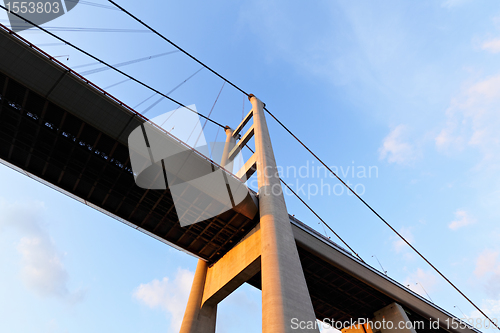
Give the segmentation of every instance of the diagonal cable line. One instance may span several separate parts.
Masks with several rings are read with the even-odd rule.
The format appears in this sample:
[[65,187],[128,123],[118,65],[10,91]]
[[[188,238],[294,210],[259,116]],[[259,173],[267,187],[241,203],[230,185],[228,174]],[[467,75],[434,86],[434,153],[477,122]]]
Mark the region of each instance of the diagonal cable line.
[[333,171],[295,135],[279,120],[265,107],[264,108],[271,116],[276,121],[292,136],[313,156],[351,192],[370,210],[385,224],[400,238],[435,271],[444,279],[458,292],[472,305],[492,323],[496,328],[500,330],[500,327],[490,319],[487,315],[454,284],[438,269],[408,241],[377,212],[349,186]]
[[[128,61],[115,64],[111,65],[117,68],[120,67],[132,64],[149,60],[168,55],[173,53],[180,52],[177,50],[173,50],[175,51],[171,51],[147,57],[144,57]],[[82,75],[87,75],[96,73],[104,71],[111,69],[110,67],[104,66],[103,67],[90,70],[83,72],[79,73]],[[95,63],[91,63],[93,64],[88,64],[76,66],[73,68],[89,66],[94,65],[98,65]]]
[[248,96],[248,94],[236,85],[231,82],[215,71],[196,58],[186,51],[170,40],[142,21],[134,15],[122,7],[112,0],[107,0],[119,9],[144,26],[164,40],[166,41],[183,53],[189,57],[220,78],[232,86],[236,89]]
[[[290,186],[280,177],[280,181],[292,192],[294,196],[298,198],[324,225],[354,254],[364,263],[365,263],[365,261],[339,236],[322,218],[303,200],[296,192],[292,190]],[[246,147],[253,153],[255,153],[249,146],[245,144],[245,148]]]
[[39,47],[48,46],[61,46],[66,44],[64,43],[44,43],[36,45]]
[[[169,95],[185,83],[203,69],[203,66],[202,68],[198,70],[193,74],[179,84],[171,90],[165,94],[168,96]],[[161,97],[150,106],[143,111],[143,115],[153,107],[163,100],[163,97]],[[142,104],[156,95],[156,93],[155,93],[149,97],[142,102],[137,105],[136,107],[140,106]],[[210,114],[207,116],[210,117]]]
[[171,94],[173,92],[189,80],[202,70],[204,68],[201,68],[198,70],[193,74],[187,78],[178,85],[168,92],[165,94],[167,95]]
[[147,98],[132,108],[135,109],[150,99],[156,95],[158,94],[156,93],[154,93]]
[[216,141],[219,134],[220,128],[219,126],[217,129],[216,135],[210,150],[210,157],[212,160],[213,156],[212,158],[212,153],[217,141]]
[[[222,86],[218,94],[210,111],[208,115],[208,117],[210,117],[219,98],[221,94],[223,89],[226,82],[224,81]],[[197,144],[201,136],[201,135],[207,124],[207,120],[205,120],[205,122],[195,142],[194,147]]]
[[[186,106],[182,103],[174,99],[169,97],[151,86],[143,82],[113,66],[75,45],[58,36],[38,25],[18,14],[13,12],[10,13],[21,19],[22,19],[53,37],[60,41],[65,43],[70,46],[82,53],[99,62],[111,68],[117,72],[139,84],[163,96],[169,100],[197,114],[203,118],[208,120],[213,123],[219,126],[224,128],[225,126],[197,112]],[[8,11],[8,9],[2,5],[0,6],[3,10]]]
[[346,246],[348,247],[350,251],[356,255],[362,262],[366,262],[359,256],[359,254],[354,251],[334,230],[310,207],[296,192],[292,190],[290,186],[281,178],[280,179],[280,180],[297,198],[315,215],[323,224],[325,226]]
[[129,81],[131,80],[127,78],[127,79],[121,81],[111,85],[107,86],[108,87],[102,88],[105,90],[118,85],[128,81]]
[[[121,65],[125,65],[131,63],[139,62],[147,60],[158,57],[172,53],[174,53],[172,52],[165,52],[167,53],[163,53],[147,57],[143,57],[125,62],[113,65],[117,67],[118,67]],[[91,66],[97,65],[101,64],[97,62],[93,62],[91,63],[90,63],[74,66],[71,68],[73,69]],[[174,52],[178,52],[179,51],[174,51]]]
[[[67,27],[51,26],[47,26],[43,28],[48,31],[61,32],[89,32],[112,33],[152,33],[148,30],[130,29],[106,28],[79,27]],[[33,24],[29,23],[30,24],[25,24],[10,26],[11,28],[15,28],[30,29],[37,26]],[[38,32],[35,30],[26,30],[29,32]],[[9,12],[12,14],[16,14],[15,12]],[[24,18],[21,19],[25,20]]]
[[106,5],[93,2],[80,0],[64,0],[67,2],[71,2],[73,3],[85,5],[92,6],[100,8],[112,10],[116,11],[120,10],[112,6],[108,6]]
[[142,113],[143,115],[145,114],[155,106],[160,103],[160,102],[164,100],[164,97],[161,97],[151,105],[145,109]]

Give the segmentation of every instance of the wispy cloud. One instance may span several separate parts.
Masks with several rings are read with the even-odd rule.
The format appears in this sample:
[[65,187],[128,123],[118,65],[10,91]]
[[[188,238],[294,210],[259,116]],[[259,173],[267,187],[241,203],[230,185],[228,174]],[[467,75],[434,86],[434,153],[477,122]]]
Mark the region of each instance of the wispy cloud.
[[82,300],[85,295],[85,290],[70,291],[68,288],[69,279],[69,275],[63,262],[64,255],[58,250],[54,242],[46,230],[41,223],[45,209],[44,202],[9,203],[0,198],[0,228],[11,228],[16,230],[23,235],[17,247],[18,252],[22,255],[22,262],[21,277],[27,287],[38,295],[46,297],[57,297],[73,304]]
[[446,111],[446,124],[435,138],[436,147],[441,151],[450,152],[459,151],[469,148],[474,148],[479,150],[483,154],[483,159],[478,167],[500,167],[500,161],[497,152],[500,151],[500,133],[497,128],[500,128],[500,114],[498,111],[500,107],[500,75],[496,75],[467,86],[461,93],[452,100],[449,107]]
[[476,267],[474,271],[474,275],[476,276],[478,282],[482,283],[488,295],[492,296],[491,297],[500,299],[500,263],[498,260],[499,256],[499,252],[488,249],[482,252],[478,257],[476,261]]
[[499,252],[488,250],[484,250],[478,257],[476,263],[476,267],[474,271],[474,274],[479,278],[483,277],[488,273],[495,269],[495,268],[499,254]]
[[407,126],[400,124],[391,131],[384,139],[382,145],[379,149],[379,157],[381,160],[386,159],[390,163],[394,163],[403,165],[408,164],[412,162],[418,158],[418,154],[417,150],[414,145],[408,142],[407,135],[408,130]]
[[172,282],[167,276],[161,280],[155,279],[149,283],[141,284],[137,287],[133,293],[133,297],[152,309],[160,309],[166,312],[171,319],[171,332],[179,332],[185,309],[188,299],[194,275],[191,271],[179,268]]
[[[482,310],[491,318],[496,318],[500,317],[500,299],[496,300],[483,300],[481,307]],[[478,311],[476,310],[471,313],[470,317],[473,318],[484,318],[482,314]]]
[[488,51],[492,53],[499,53],[500,51],[500,38],[495,38],[497,39],[493,39],[483,42],[481,46],[481,49]]
[[455,215],[456,219],[449,224],[448,227],[453,230],[457,230],[458,229],[474,223],[476,222],[476,219],[472,217],[469,213],[464,210],[458,209],[455,213]]

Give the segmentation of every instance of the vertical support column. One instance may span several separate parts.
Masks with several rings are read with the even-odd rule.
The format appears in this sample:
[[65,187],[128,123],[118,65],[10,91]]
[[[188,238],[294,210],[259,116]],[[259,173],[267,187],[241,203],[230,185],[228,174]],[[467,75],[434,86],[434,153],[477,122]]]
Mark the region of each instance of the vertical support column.
[[[316,329],[303,329],[310,322],[316,322],[315,315],[298,254],[283,195],[269,133],[263,110],[263,103],[254,96],[250,94],[249,99],[253,107],[253,111],[258,179],[262,253],[261,258],[262,290],[262,324],[264,333],[320,332]],[[291,329],[294,322],[304,325],[300,330]]]
[[[215,333],[217,305],[212,305],[202,304],[205,285],[208,267],[207,263],[203,260],[199,260],[197,266],[191,290],[182,323],[180,333]],[[230,151],[236,144],[236,140],[233,136],[233,130],[227,125],[225,129],[226,135],[226,140],[221,160],[221,166],[232,168],[232,164],[228,164],[228,156]]]
[[206,305],[202,307],[202,302],[208,266],[206,262],[202,260],[199,260],[197,266],[190,294],[181,326],[180,333],[215,333],[216,325],[216,319],[217,305],[211,306]]
[[228,163],[228,158],[229,152],[233,149],[236,144],[236,140],[233,136],[233,129],[232,129],[228,126],[225,127],[226,139],[225,144],[221,160],[221,166],[225,167],[228,171],[232,172],[232,164],[231,165],[231,170],[229,170],[226,166]]

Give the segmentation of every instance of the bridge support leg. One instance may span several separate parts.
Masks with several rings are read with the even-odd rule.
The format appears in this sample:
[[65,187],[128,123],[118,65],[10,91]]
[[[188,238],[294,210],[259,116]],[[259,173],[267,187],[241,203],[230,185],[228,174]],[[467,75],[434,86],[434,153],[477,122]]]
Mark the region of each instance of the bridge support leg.
[[[315,323],[316,319],[312,304],[301,265],[284,198],[268,129],[264,114],[263,103],[251,94],[249,98],[252,105],[255,130],[255,142],[258,178],[261,239],[262,306],[262,319],[263,333],[319,332],[317,328],[307,329],[309,323]],[[291,325],[295,322],[300,324],[301,329],[292,329],[298,325]]]
[[[218,261],[209,267],[204,261],[199,261],[180,333],[215,333],[216,305],[244,283],[260,272],[262,279],[262,333],[318,333],[316,318],[302,268],[283,195],[274,155],[261,101],[251,95],[254,124],[256,156],[258,176],[260,223]],[[227,139],[221,164],[231,171],[232,167],[227,158],[229,152],[235,144],[232,129],[226,128]]]
[[208,266],[203,260],[199,260],[195,274],[188,302],[182,323],[180,333],[215,333],[217,304],[213,305],[206,304],[202,304],[203,295]]
[[[206,262],[199,259],[196,271],[184,316],[181,328],[180,333],[215,333],[216,321],[217,303],[211,302],[204,302],[205,288],[209,287],[206,282],[207,278],[208,266]],[[226,127],[226,140],[222,157],[221,166],[228,167],[228,157],[229,151],[235,146],[235,140],[232,135],[233,131],[230,127]]]
[[210,267],[202,260],[199,260],[180,333],[214,333],[216,324],[216,314],[217,304],[229,295],[240,286],[261,271],[260,253],[261,249],[260,232],[258,224],[254,229],[247,234],[241,241],[218,261]]
[[230,164],[230,168],[231,170],[229,170],[228,165],[228,157],[229,153],[234,146],[236,145],[236,141],[234,137],[233,136],[233,131],[228,125],[225,129],[226,135],[226,139],[224,148],[220,165],[224,167],[229,171],[233,172],[232,168],[232,164]]

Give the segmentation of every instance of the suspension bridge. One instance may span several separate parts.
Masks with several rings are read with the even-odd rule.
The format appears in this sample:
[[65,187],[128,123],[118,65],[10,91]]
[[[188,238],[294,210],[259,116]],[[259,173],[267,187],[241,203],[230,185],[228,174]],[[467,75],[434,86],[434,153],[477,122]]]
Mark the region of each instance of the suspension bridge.
[[[199,259],[198,265],[181,332],[215,332],[216,305],[245,282],[263,291],[263,332],[314,332],[318,330],[300,326],[296,331],[288,323],[295,317],[305,322],[331,318],[342,323],[368,317],[376,322],[401,320],[426,323],[422,327],[398,329],[407,332],[480,332],[466,324],[453,327],[448,323],[461,321],[445,310],[368,265],[352,251],[347,250],[287,213],[282,196],[266,193],[266,186],[280,183],[280,179],[259,179],[259,193],[250,191],[251,200],[213,217],[185,227],[180,226],[176,205],[184,204],[183,210],[199,217],[205,213],[186,201],[175,205],[170,189],[158,190],[144,189],[136,185],[131,164],[127,139],[133,130],[150,121],[142,115],[3,25],[0,29],[0,162],[13,169],[164,243]],[[257,150],[243,168],[243,173],[249,175],[261,168],[276,166],[267,127],[265,106],[257,97],[249,95],[252,109],[241,124],[231,124],[236,130],[226,129],[227,139],[242,147],[254,136]],[[241,173],[225,169],[223,162],[213,161],[165,132],[165,136],[175,144],[192,150],[193,163],[224,171],[226,177],[238,180]],[[370,332],[373,327],[342,325],[343,332]],[[205,201],[207,207],[218,201],[209,194],[200,192],[196,200]],[[239,131],[253,119],[251,129],[237,142]],[[381,333],[392,331],[384,328]],[[439,320],[440,326],[432,325]]]

